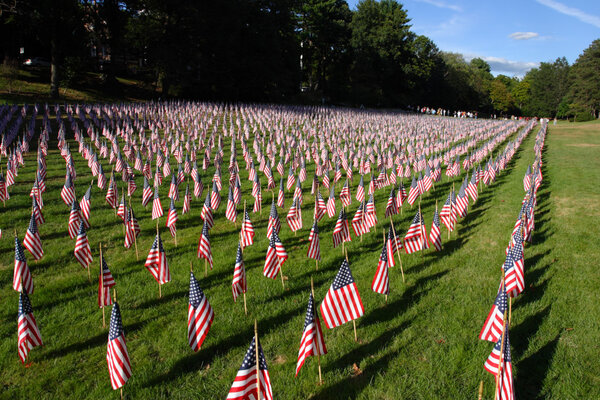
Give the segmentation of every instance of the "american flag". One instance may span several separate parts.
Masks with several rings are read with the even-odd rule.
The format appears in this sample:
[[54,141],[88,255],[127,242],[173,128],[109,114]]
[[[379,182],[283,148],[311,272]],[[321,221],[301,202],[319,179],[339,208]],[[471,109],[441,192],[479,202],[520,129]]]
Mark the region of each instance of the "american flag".
[[203,207],[201,211],[201,217],[203,221],[207,223],[209,228],[212,228],[214,225],[214,220],[211,206],[210,197],[210,193],[207,193]]
[[22,363],[25,363],[28,355],[29,351],[35,347],[43,345],[42,338],[35,319],[30,301],[27,293],[21,291],[19,299],[18,322],[18,353]]
[[208,263],[212,271],[213,266],[213,262],[210,241],[207,222],[205,220],[203,227],[199,240],[197,252],[197,258],[203,258],[208,261]]
[[171,279],[170,271],[160,235],[157,232],[156,236],[145,263],[145,266],[159,284],[163,284],[169,282]]
[[298,198],[294,198],[292,204],[286,217],[286,220],[290,229],[294,232],[302,228],[303,222]]
[[88,268],[93,259],[84,224],[81,221],[79,231],[77,235],[75,244],[74,255],[83,268]]
[[283,176],[280,180],[280,185],[278,193],[277,202],[277,206],[282,208],[284,207],[285,195],[284,191]]
[[99,164],[98,168],[97,183],[97,187],[102,190],[104,190],[106,186],[107,183],[105,175],[101,164]]
[[325,214],[327,207],[325,202],[320,192],[321,191],[317,191],[316,202],[315,212],[315,216],[314,216],[317,221],[321,220]]
[[250,346],[247,351],[245,357],[228,394],[227,400],[272,400],[273,397],[270,378],[266,362],[260,342],[258,344],[259,373],[258,374],[260,381],[260,399],[259,399],[257,385],[257,371],[256,358],[257,354],[256,343],[256,337],[254,337],[251,342]]
[[125,195],[126,194],[122,193],[122,197],[117,209],[117,216],[119,216],[124,222],[125,220],[126,210],[125,199]]
[[109,185],[105,199],[106,201],[113,209],[117,207],[117,202],[118,192],[114,179],[114,174],[113,174],[109,183]]
[[117,390],[123,386],[131,376],[131,365],[128,353],[122,321],[118,303],[115,302],[112,309],[108,339],[106,356],[111,384],[113,390]]
[[253,239],[255,234],[253,226],[248,213],[246,209],[244,215],[244,219],[242,222],[240,234],[240,243],[243,248],[253,244]]
[[501,338],[504,327],[504,317],[508,307],[508,299],[504,282],[502,282],[500,288],[493,304],[479,335],[479,339],[493,342],[497,342]]
[[389,292],[389,273],[388,269],[390,265],[389,266],[388,249],[388,244],[387,239],[384,243],[379,259],[377,269],[374,277],[372,283],[371,287],[374,292],[387,295]]
[[385,213],[385,217],[386,219],[398,213],[398,208],[397,208],[395,192],[394,188],[392,187],[386,206]]
[[277,233],[273,231],[267,251],[264,268],[263,271],[263,275],[269,278],[275,279],[279,273],[283,264],[287,260],[288,256],[286,251]]
[[338,246],[344,242],[350,242],[351,238],[348,223],[346,214],[343,208],[340,211],[338,218],[334,227],[333,234],[333,242],[334,248]]
[[466,191],[471,198],[473,202],[477,202],[476,201],[478,197],[477,182],[477,175],[475,171],[474,171],[470,181],[466,188]]
[[317,260],[321,260],[320,249],[319,235],[318,226],[318,222],[319,221],[315,220],[312,227],[308,237],[309,245],[307,254],[308,258]]
[[456,213],[453,202],[454,193],[452,190],[449,194],[447,199],[441,210],[440,215],[441,222],[445,225],[447,229],[451,232],[454,230],[456,221]]
[[137,186],[133,175],[130,175],[128,181],[128,196],[130,197],[134,194],[137,189]]
[[323,355],[327,353],[319,318],[316,312],[313,296],[311,292],[309,299],[300,346],[296,369],[296,378],[307,357],[312,356]]
[[329,172],[326,168],[323,172],[323,174],[322,183],[324,187],[329,189],[331,185],[330,186]]
[[32,200],[32,215],[34,215],[36,220],[36,223],[39,225],[46,223],[39,205],[35,197],[33,197]]
[[13,289],[18,292],[25,292],[31,295],[34,291],[33,279],[29,269],[27,263],[23,249],[19,241],[18,237],[15,236],[15,259],[14,266],[13,285]]
[[191,195],[189,191],[189,183],[186,185],[186,189],[183,202],[182,214],[184,215],[190,212],[191,202]]
[[233,197],[233,193],[231,185],[229,187],[228,198],[225,215],[227,219],[235,223],[237,216],[236,204]]
[[218,188],[216,182],[213,182],[213,185],[211,193],[210,200],[211,209],[214,211],[218,210],[219,207],[221,203],[221,199]]
[[420,189],[414,176],[413,177],[407,200],[410,205],[412,206],[419,196],[421,194]]
[[188,342],[193,351],[196,352],[201,348],[203,342],[211,327],[214,317],[214,313],[204,293],[201,289],[192,271],[190,274],[189,300],[188,313]]
[[[78,202],[75,200],[73,200],[68,222],[68,231],[70,239],[75,239],[77,235],[79,226],[82,221],[80,210]],[[84,224],[85,226],[85,221]]]
[[158,219],[164,215],[163,209],[161,203],[159,196],[159,193],[158,186],[155,186],[154,192],[154,196],[152,212],[152,220]]
[[168,227],[173,238],[174,236],[175,238],[177,227],[176,229],[176,224],[178,220],[178,217],[173,198],[171,198],[170,206],[168,212],[166,224],[166,227]]
[[275,202],[272,202],[271,208],[268,221],[267,230],[267,238],[271,238],[272,234],[273,230],[274,231],[278,234],[279,234],[281,228],[281,224],[279,218],[276,205],[275,206]]
[[30,223],[25,235],[23,243],[24,247],[31,253],[33,257],[37,260],[41,259],[44,255],[41,241],[37,226],[37,223],[34,215],[31,215]]
[[429,238],[430,241],[433,245],[436,251],[441,251],[442,247],[441,238],[440,223],[440,219],[438,211],[436,206],[434,214],[431,228]]
[[407,197],[406,191],[402,182],[400,182],[398,188],[398,190],[396,198],[397,207],[399,210],[402,206]]
[[87,230],[90,228],[90,222],[89,224],[91,205],[91,190],[92,186],[91,183],[86,192],[82,198],[79,204],[82,219]]
[[61,197],[66,205],[69,206],[74,202],[72,201],[76,198],[75,194],[74,185],[73,185],[71,173],[67,171],[65,182],[63,187],[61,190]]
[[257,189],[254,196],[255,200],[253,207],[253,213],[260,212],[262,208],[262,194],[260,186],[260,182],[258,182]]
[[196,173],[198,176],[196,180],[194,180],[194,195],[196,198],[200,198],[202,196],[203,190],[204,189],[203,184],[199,176],[199,174],[197,171]]
[[153,196],[153,192],[151,187],[149,184],[147,177],[144,177],[144,185],[142,193],[142,204],[145,208],[150,201],[150,200]]
[[524,268],[522,252],[520,256],[515,244],[508,252],[503,266],[505,273],[505,281],[506,291],[510,297],[515,297],[521,293],[524,289],[525,284],[524,279]]
[[345,323],[358,318],[364,314],[364,308],[357,287],[350,270],[348,261],[344,260],[329,290],[320,306],[320,311],[326,326],[329,330]]
[[465,191],[465,186],[467,186],[463,183],[460,188],[458,194],[456,198],[456,211],[457,215],[463,218],[466,217],[469,202],[468,201],[468,196],[466,192]]
[[292,166],[290,166],[288,175],[287,179],[286,188],[289,192],[290,191],[294,185],[296,181],[295,174],[294,176],[294,171]]
[[170,182],[168,197],[170,198],[174,198],[178,201],[179,195],[177,179],[173,173],[171,176],[171,184]]
[[332,185],[330,189],[330,193],[326,206],[326,210],[329,218],[331,218],[335,215],[336,211],[335,200],[335,187]]
[[365,208],[364,219],[364,223],[368,229],[369,228],[376,226],[378,222],[375,207],[375,205],[374,201],[373,194],[370,194],[369,199],[366,204]]
[[364,200],[365,196],[364,183],[364,178],[362,174],[360,180],[358,187],[357,186],[356,198],[358,201],[362,203]]
[[351,196],[350,192],[348,179],[347,178],[342,189],[340,193],[340,199],[344,208],[351,204]]
[[116,285],[115,281],[109,268],[105,260],[104,256],[102,256],[100,262],[100,269],[98,289],[98,304],[101,309],[105,306],[113,304],[112,299],[110,295],[110,289]]
[[246,293],[247,289],[247,285],[245,268],[242,256],[242,246],[239,242],[237,251],[233,277],[232,284],[232,291],[234,302],[237,298],[241,293]]
[[352,227],[354,232],[357,237],[369,231],[369,227],[365,224],[364,211],[364,201],[360,203],[358,208],[352,220]]
[[497,391],[495,394],[495,399],[500,400],[514,400],[515,397],[512,373],[511,355],[508,328],[504,335],[504,346],[502,346],[502,334],[496,343],[490,355],[484,364],[484,369],[496,377],[498,381],[496,385]]
[[9,199],[8,188],[8,187],[4,178],[1,172],[0,173],[0,201],[4,202]]
[[410,254],[414,252],[422,250],[428,246],[428,240],[427,235],[425,230],[424,221],[420,212],[418,210],[412,222],[404,239],[404,244],[406,253]]
[[303,204],[302,188],[300,180],[299,179],[296,183],[296,187],[293,196],[293,198],[297,198],[300,206]]

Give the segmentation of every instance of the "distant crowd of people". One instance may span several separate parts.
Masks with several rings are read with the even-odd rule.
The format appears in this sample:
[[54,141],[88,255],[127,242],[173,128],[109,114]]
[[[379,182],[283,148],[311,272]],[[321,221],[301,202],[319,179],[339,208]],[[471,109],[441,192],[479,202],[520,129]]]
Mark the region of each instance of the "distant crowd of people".
[[418,106],[414,107],[409,105],[407,108],[411,111],[418,113],[431,115],[448,116],[452,116],[456,118],[472,118],[477,119],[479,114],[475,111],[455,111],[453,112],[449,110],[441,108],[433,108],[425,106]]

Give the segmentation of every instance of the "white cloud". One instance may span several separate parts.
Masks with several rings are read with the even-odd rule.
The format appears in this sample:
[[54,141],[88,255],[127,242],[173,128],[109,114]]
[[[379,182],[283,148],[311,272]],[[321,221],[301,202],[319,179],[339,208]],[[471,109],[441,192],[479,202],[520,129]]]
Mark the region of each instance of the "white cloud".
[[538,3],[555,10],[560,13],[576,18],[585,23],[587,23],[600,28],[600,17],[598,16],[588,14],[583,11],[576,8],[570,7],[562,3],[552,0],[536,0]]
[[492,71],[497,74],[502,73],[510,75],[524,76],[530,69],[538,67],[540,63],[534,62],[529,62],[508,60],[503,58],[497,57],[482,57],[490,66]]
[[424,3],[432,5],[439,8],[443,8],[452,10],[457,12],[461,12],[462,11],[461,7],[458,6],[453,4],[449,4],[443,1],[437,0],[415,0],[415,1]]
[[540,37],[539,36],[539,34],[535,32],[515,32],[511,34],[510,33],[509,37],[515,40],[528,40],[536,38]]

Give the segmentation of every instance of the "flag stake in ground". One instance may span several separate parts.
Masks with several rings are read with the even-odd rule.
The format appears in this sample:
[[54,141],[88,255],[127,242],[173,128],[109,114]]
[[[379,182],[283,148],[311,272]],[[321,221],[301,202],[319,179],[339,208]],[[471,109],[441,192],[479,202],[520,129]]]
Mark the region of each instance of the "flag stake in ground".
[[100,299],[102,310],[102,326],[104,330],[106,328],[105,319],[104,291],[103,270],[102,259],[103,261],[102,248],[102,243],[99,244],[100,260],[99,258],[100,264]]
[[[358,341],[357,338],[356,324],[354,319],[351,321],[353,322],[353,326],[355,341],[356,342]],[[345,258],[348,263],[349,263],[348,258],[347,249],[345,252]]]
[[483,387],[484,383],[482,379],[480,382],[478,393],[478,400],[482,400],[483,396]]
[[[134,238],[134,242],[136,254],[136,261],[139,261],[138,249],[137,242],[137,235],[134,229],[134,235],[133,233]],[[131,210],[131,196],[129,196],[129,206]]]
[[259,346],[257,328],[257,320],[255,319],[254,327],[255,341],[256,366],[257,391],[257,400],[260,400],[260,369],[259,350]]
[[[383,240],[383,244],[384,248],[386,246],[386,242],[385,231],[382,231]],[[388,295],[386,292],[385,297],[385,303],[387,304],[388,299]],[[391,220],[391,215],[390,218]],[[388,290],[389,292],[389,287]],[[386,250],[387,252],[387,249]]]
[[401,260],[401,256],[399,250],[398,242],[395,230],[393,223],[392,217],[390,215],[390,221],[392,229],[392,231],[394,235],[394,239],[397,251],[397,253],[399,260],[403,283],[405,283],[405,279],[403,271],[402,261]]
[[[156,230],[157,236],[158,238],[159,232],[158,217],[157,219],[156,226]],[[160,282],[158,283],[159,287],[159,298],[161,298],[162,297],[161,284]]]
[[[320,351],[317,351],[318,368],[319,380],[319,384],[320,386],[323,382],[322,381],[322,377],[320,359]],[[316,303],[314,292],[314,287],[313,278],[311,275],[311,293],[313,297],[313,301]],[[317,319],[318,315],[314,306],[313,309],[313,318]]]

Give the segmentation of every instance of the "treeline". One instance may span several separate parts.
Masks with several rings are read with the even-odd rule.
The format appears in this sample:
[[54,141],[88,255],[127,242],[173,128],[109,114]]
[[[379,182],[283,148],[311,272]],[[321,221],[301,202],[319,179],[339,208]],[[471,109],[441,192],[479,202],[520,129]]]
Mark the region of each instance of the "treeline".
[[426,106],[454,110],[475,110],[485,114],[555,116],[564,117],[583,113],[594,114],[600,109],[598,79],[591,83],[587,69],[598,68],[600,43],[596,40],[572,67],[562,58],[553,63],[543,63],[521,79],[502,76],[493,77],[488,63],[478,57],[468,62],[459,54],[441,52],[430,39],[411,31],[410,19],[402,5],[395,0],[361,0],[353,11],[344,0],[227,0],[194,2],[179,0],[110,0],[100,1],[66,0],[14,0],[2,3],[0,39],[5,61],[16,55],[20,46],[51,59],[51,94],[58,96],[59,85],[74,85],[81,70],[99,69],[108,88],[117,74],[133,76],[155,86],[159,95],[231,101],[303,102],[378,107]]

